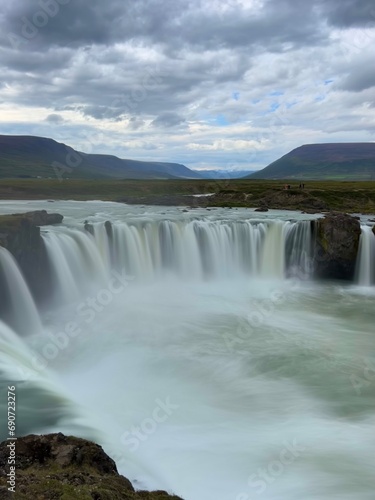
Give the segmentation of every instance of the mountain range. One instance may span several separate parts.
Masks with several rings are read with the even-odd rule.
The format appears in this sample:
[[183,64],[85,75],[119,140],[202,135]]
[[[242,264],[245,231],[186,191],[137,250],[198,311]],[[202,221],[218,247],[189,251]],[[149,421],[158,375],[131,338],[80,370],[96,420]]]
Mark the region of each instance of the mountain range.
[[304,145],[293,150],[265,168],[245,178],[251,179],[283,179],[312,180],[375,180],[375,143],[329,143],[325,144],[316,144]]
[[201,178],[198,172],[193,171],[181,164],[164,162],[142,161],[123,159],[111,155],[97,154],[88,154],[74,150],[69,146],[48,138],[29,136],[18,136],[0,135],[0,178],[63,178],[100,178],[135,179],[174,179],[178,178],[195,179]]
[[237,179],[242,178],[248,176],[254,172],[254,170],[198,170],[196,171],[203,179]]
[[22,136],[0,135],[0,178],[45,178],[122,179],[220,179],[226,178],[312,180],[375,180],[375,143],[335,143],[303,145],[291,151],[262,170],[252,173],[248,171],[209,170],[204,171],[192,170],[181,164],[176,163],[122,159],[112,155],[98,154],[89,154],[75,150],[69,146],[49,138],[30,136]]

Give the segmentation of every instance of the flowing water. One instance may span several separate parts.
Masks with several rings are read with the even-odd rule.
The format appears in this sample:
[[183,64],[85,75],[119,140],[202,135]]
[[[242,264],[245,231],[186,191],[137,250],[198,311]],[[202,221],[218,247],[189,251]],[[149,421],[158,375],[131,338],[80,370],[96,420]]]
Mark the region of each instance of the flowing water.
[[[19,407],[18,433],[62,431],[96,440],[116,460],[119,470],[138,487],[171,490],[186,500],[301,500],[369,500],[374,498],[374,411],[375,407],[374,312],[375,287],[363,279],[371,262],[367,247],[367,232],[364,228],[358,264],[360,286],[331,282],[314,282],[310,276],[312,243],[309,216],[288,212],[257,214],[248,210],[183,210],[163,207],[135,207],[99,202],[18,202],[0,204],[0,210],[11,212],[45,208],[65,214],[64,226],[42,228],[54,281],[54,292],[40,311],[43,327],[27,336],[0,322],[0,369],[4,380],[17,383]],[[24,283],[17,282],[19,300],[31,304]],[[18,302],[18,312],[23,319],[36,316]],[[85,219],[92,224],[91,233],[82,230]],[[9,272],[19,275],[14,265]]]
[[375,285],[375,235],[373,231],[371,226],[363,225],[360,243],[358,259],[357,266],[357,280],[360,285],[364,286],[368,286]]

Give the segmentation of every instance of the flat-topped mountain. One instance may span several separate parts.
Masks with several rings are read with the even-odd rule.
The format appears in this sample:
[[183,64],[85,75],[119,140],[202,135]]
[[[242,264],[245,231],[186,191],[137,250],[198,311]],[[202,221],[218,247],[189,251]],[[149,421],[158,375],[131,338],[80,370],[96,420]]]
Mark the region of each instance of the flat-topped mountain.
[[34,178],[38,177],[49,178],[99,178],[139,179],[200,178],[200,175],[181,164],[174,163],[141,161],[126,159],[121,159],[115,156],[102,154],[88,154],[77,151],[64,144],[48,138],[29,136],[14,136],[0,135],[0,178]]
[[333,143],[329,144],[314,144],[298,147],[265,168],[247,177],[253,179],[312,179],[317,180],[321,179],[346,180],[375,180],[375,143]]

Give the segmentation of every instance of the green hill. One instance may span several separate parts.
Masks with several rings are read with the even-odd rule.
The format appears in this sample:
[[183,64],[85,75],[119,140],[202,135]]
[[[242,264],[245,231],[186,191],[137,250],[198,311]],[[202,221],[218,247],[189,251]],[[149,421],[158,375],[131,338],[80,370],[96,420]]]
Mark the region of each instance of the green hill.
[[77,151],[66,145],[47,138],[28,136],[12,136],[0,135],[0,178],[54,178],[58,177],[67,178],[98,178],[139,179],[200,178],[199,174],[190,170],[186,166],[175,163],[151,162],[122,159],[110,155],[88,154]]
[[375,180],[375,143],[334,143],[332,144],[317,144],[305,145],[295,149],[263,169],[247,177],[251,179],[285,179],[308,180]]

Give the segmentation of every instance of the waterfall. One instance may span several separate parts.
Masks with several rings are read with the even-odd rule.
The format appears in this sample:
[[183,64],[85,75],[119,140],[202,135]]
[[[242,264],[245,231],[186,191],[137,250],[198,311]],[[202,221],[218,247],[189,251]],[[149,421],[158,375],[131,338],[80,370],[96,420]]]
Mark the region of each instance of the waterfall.
[[[22,402],[17,413],[17,435],[42,432],[51,427],[51,431],[57,427],[64,433],[64,422],[69,419],[76,426],[75,432],[85,432],[88,438],[94,440],[98,437],[88,423],[90,419],[90,415],[83,414],[77,403],[72,401],[59,385],[53,372],[48,366],[42,366],[36,362],[37,353],[28,346],[25,339],[20,338],[19,334],[0,320],[0,381],[11,381],[7,385],[16,385],[17,397]],[[0,402],[0,414],[5,415],[7,410],[5,397]],[[4,427],[0,431],[0,440],[5,440],[9,435]],[[70,428],[65,431],[71,434],[75,429]],[[86,423],[84,427],[81,422]]]
[[[180,209],[128,207],[121,204],[59,202],[67,224],[40,228],[45,247],[51,303],[41,300],[43,329],[29,289],[13,257],[0,247],[0,379],[5,389],[8,384],[15,385],[18,399],[17,435],[63,433],[96,441],[116,462],[119,472],[133,480],[137,490],[168,490],[183,498],[197,500],[222,500],[257,497],[257,485],[268,486],[263,499],[337,498],[363,500],[373,497],[372,453],[373,386],[371,382],[373,315],[371,307],[372,289],[319,282],[297,283],[289,277],[309,277],[314,254],[313,225],[310,221],[290,220],[290,213],[258,215],[246,210],[184,211]],[[375,284],[375,239],[370,227],[362,227],[356,277],[361,284]],[[6,398],[1,398],[0,414],[6,414]],[[261,480],[267,467],[270,481]],[[0,438],[8,438],[5,426]]]
[[286,223],[285,231],[286,231],[285,255],[287,271],[292,275],[300,277],[310,277],[312,270],[312,258],[313,246],[311,225],[311,221],[304,221],[297,223]]
[[95,240],[88,232],[66,228],[59,228],[59,230],[45,233],[42,234],[46,247],[53,275],[53,297],[57,303],[62,303],[77,300],[88,290],[90,284],[99,283],[105,283],[107,279],[109,271],[109,263],[106,255],[102,256],[100,249]]
[[357,261],[356,278],[357,283],[362,286],[370,286],[375,284],[375,236],[370,226],[361,226],[362,232],[361,234]]
[[[58,227],[42,231],[52,276],[51,300],[56,306],[77,301],[94,288],[107,285],[113,268],[139,281],[150,281],[174,277],[189,281],[198,281],[239,277],[280,279],[289,274],[308,274],[311,254],[311,230],[309,222],[289,222],[274,220],[263,221],[251,220],[174,220],[134,220],[130,222],[115,221],[112,225],[101,222],[93,224],[93,231],[89,232],[81,228]],[[14,259],[8,251],[0,248],[0,268],[3,277],[1,290],[5,290],[2,306],[4,320],[23,335],[40,330],[41,326],[37,310],[27,285]],[[365,275],[362,267],[369,261],[367,243],[362,243],[361,275]],[[364,233],[364,241],[373,236],[369,233]]]
[[35,304],[29,289],[15,260],[11,254],[5,249],[0,246],[0,279],[5,285],[5,291],[1,301],[7,305],[6,318],[7,322],[19,333],[24,336],[40,332],[42,328],[40,318]]
[[311,230],[309,222],[257,221],[159,220],[126,222],[113,222],[109,231],[107,223],[94,223],[92,234],[82,230],[64,228],[43,234],[48,254],[55,277],[56,287],[61,301],[73,300],[81,295],[85,284],[101,277],[102,283],[112,268],[122,271],[140,281],[159,279],[168,276],[175,276],[187,280],[226,279],[236,276],[283,278],[291,268],[295,268],[304,273],[308,271],[311,253]]
[[282,222],[276,222],[270,226],[266,234],[262,255],[261,270],[262,275],[270,278],[275,277],[280,279],[284,276],[285,268],[285,234],[286,225]]

